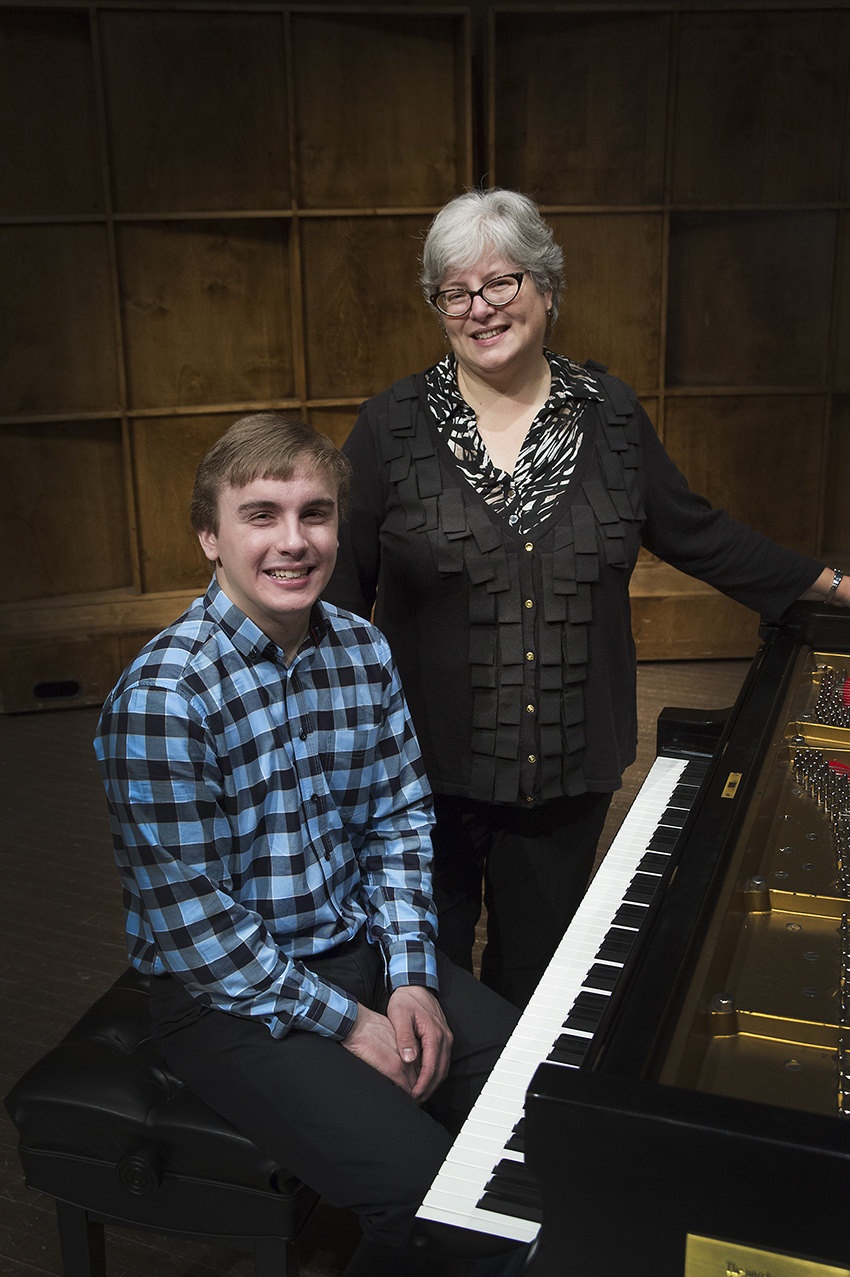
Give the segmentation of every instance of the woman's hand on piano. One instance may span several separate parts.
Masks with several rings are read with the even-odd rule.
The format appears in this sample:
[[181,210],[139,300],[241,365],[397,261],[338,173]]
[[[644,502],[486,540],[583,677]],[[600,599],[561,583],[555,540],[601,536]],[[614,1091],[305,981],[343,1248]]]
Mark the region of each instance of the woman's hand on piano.
[[396,988],[389,999],[387,1014],[394,1028],[399,1051],[403,1060],[416,1070],[416,1082],[410,1094],[418,1104],[427,1100],[444,1079],[448,1071],[453,1038],[437,998],[430,990],[422,986],[411,985]]

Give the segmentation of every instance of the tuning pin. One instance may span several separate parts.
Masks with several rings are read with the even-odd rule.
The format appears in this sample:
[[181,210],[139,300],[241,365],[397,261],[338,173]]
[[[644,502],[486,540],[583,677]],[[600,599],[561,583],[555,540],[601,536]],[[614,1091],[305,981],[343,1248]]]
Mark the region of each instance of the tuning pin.
[[837,1060],[838,1066],[838,1092],[837,1096],[839,1115],[846,1117],[850,1108],[850,1063],[845,1043],[845,1038],[841,1035],[838,1042]]

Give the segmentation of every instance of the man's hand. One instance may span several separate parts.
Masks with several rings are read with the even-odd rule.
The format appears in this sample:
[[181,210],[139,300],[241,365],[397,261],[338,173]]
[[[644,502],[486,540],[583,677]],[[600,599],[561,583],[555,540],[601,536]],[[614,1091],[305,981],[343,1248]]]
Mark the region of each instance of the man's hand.
[[393,1027],[400,1057],[408,1067],[414,1070],[415,1084],[410,1091],[411,1097],[419,1103],[427,1100],[445,1078],[449,1067],[452,1043],[452,1035],[437,999],[425,986],[411,985],[398,988],[390,996],[387,1015]]
[[417,1070],[412,1062],[404,1059],[400,1052],[395,1029],[388,1018],[358,1003],[358,1013],[354,1027],[342,1041],[343,1046],[408,1093],[413,1094],[417,1081]]

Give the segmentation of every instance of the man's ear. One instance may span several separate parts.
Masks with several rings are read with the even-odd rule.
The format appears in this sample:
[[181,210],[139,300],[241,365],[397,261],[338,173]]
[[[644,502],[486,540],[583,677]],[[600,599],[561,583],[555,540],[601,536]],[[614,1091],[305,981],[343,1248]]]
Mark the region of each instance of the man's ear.
[[210,529],[204,529],[197,532],[201,547],[205,555],[211,562],[216,563],[218,560],[217,545],[217,539],[215,533]]

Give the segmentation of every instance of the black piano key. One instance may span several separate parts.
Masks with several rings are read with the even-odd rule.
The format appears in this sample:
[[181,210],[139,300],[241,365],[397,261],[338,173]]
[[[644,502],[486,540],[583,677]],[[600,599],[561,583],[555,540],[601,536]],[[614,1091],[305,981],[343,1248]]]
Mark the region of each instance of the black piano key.
[[518,1203],[504,1197],[485,1192],[477,1204],[478,1208],[534,1222],[541,1223],[543,1217],[542,1202],[536,1206],[528,1202]]
[[637,872],[625,892],[623,898],[624,903],[647,904],[653,899],[658,887],[658,881],[656,877]]
[[506,1150],[521,1152],[524,1154],[525,1144],[525,1118],[521,1117],[514,1126],[510,1139],[506,1142],[504,1146]]
[[616,927],[612,927],[602,941],[595,957],[602,960],[617,962],[624,962],[634,943],[635,936],[633,931],[629,931]]
[[679,778],[677,789],[681,790],[684,799],[690,794],[689,802],[692,807],[699,792],[703,785],[709,766],[700,764],[699,768],[692,768],[688,766]]
[[489,1196],[491,1199],[500,1199],[520,1207],[538,1207],[541,1203],[541,1195],[536,1186],[523,1184],[494,1174],[485,1186],[485,1197]]
[[602,989],[609,991],[613,990],[620,975],[621,968],[594,962],[584,980],[584,987]]
[[598,1025],[601,1018],[601,1014],[596,1016],[576,1014],[574,1009],[568,1013],[567,1017],[563,1023],[562,1027],[570,1032],[582,1034],[592,1034],[595,1029]]
[[665,869],[670,859],[669,854],[664,854],[654,851],[645,854],[638,866],[638,870],[642,872],[652,873],[660,875]]
[[677,797],[673,796],[668,805],[667,811],[680,811],[685,819],[692,807],[698,791],[695,789]]
[[586,1038],[577,1038],[563,1033],[556,1041],[546,1058],[548,1062],[575,1067],[580,1066],[588,1051],[591,1040]]
[[578,1028],[583,1030],[589,1031],[598,1024],[610,1000],[607,995],[581,989],[575,1000],[564,1023],[564,1027]]
[[671,853],[675,847],[679,839],[681,831],[677,829],[658,827],[647,844],[647,850]]
[[620,927],[638,929],[646,917],[646,908],[631,904],[622,904],[614,916],[614,923]]
[[[489,1180],[484,1186],[485,1197],[499,1198],[506,1202],[510,1202],[521,1207],[535,1207],[540,1204],[540,1190],[536,1184],[530,1183],[526,1184],[510,1175],[491,1175]],[[507,1165],[524,1166],[524,1162],[514,1162]],[[503,1166],[501,1161],[498,1166]]]
[[658,828],[664,828],[681,830],[687,817],[687,811],[677,808],[667,807],[660,819]]
[[[502,1213],[515,1213],[524,1218],[534,1218],[527,1212],[541,1209],[541,1194],[535,1179],[525,1164],[508,1159],[503,1159],[498,1162],[485,1186],[484,1193],[478,1205],[485,1209],[502,1210]],[[513,1207],[509,1212],[504,1211],[506,1206]],[[491,1204],[488,1208],[485,1204],[488,1200]],[[501,1207],[496,1203],[502,1203]]]
[[533,1188],[535,1192],[539,1192],[537,1182],[535,1177],[524,1162],[518,1162],[512,1159],[501,1159],[493,1169],[492,1174],[510,1182],[525,1185]]

